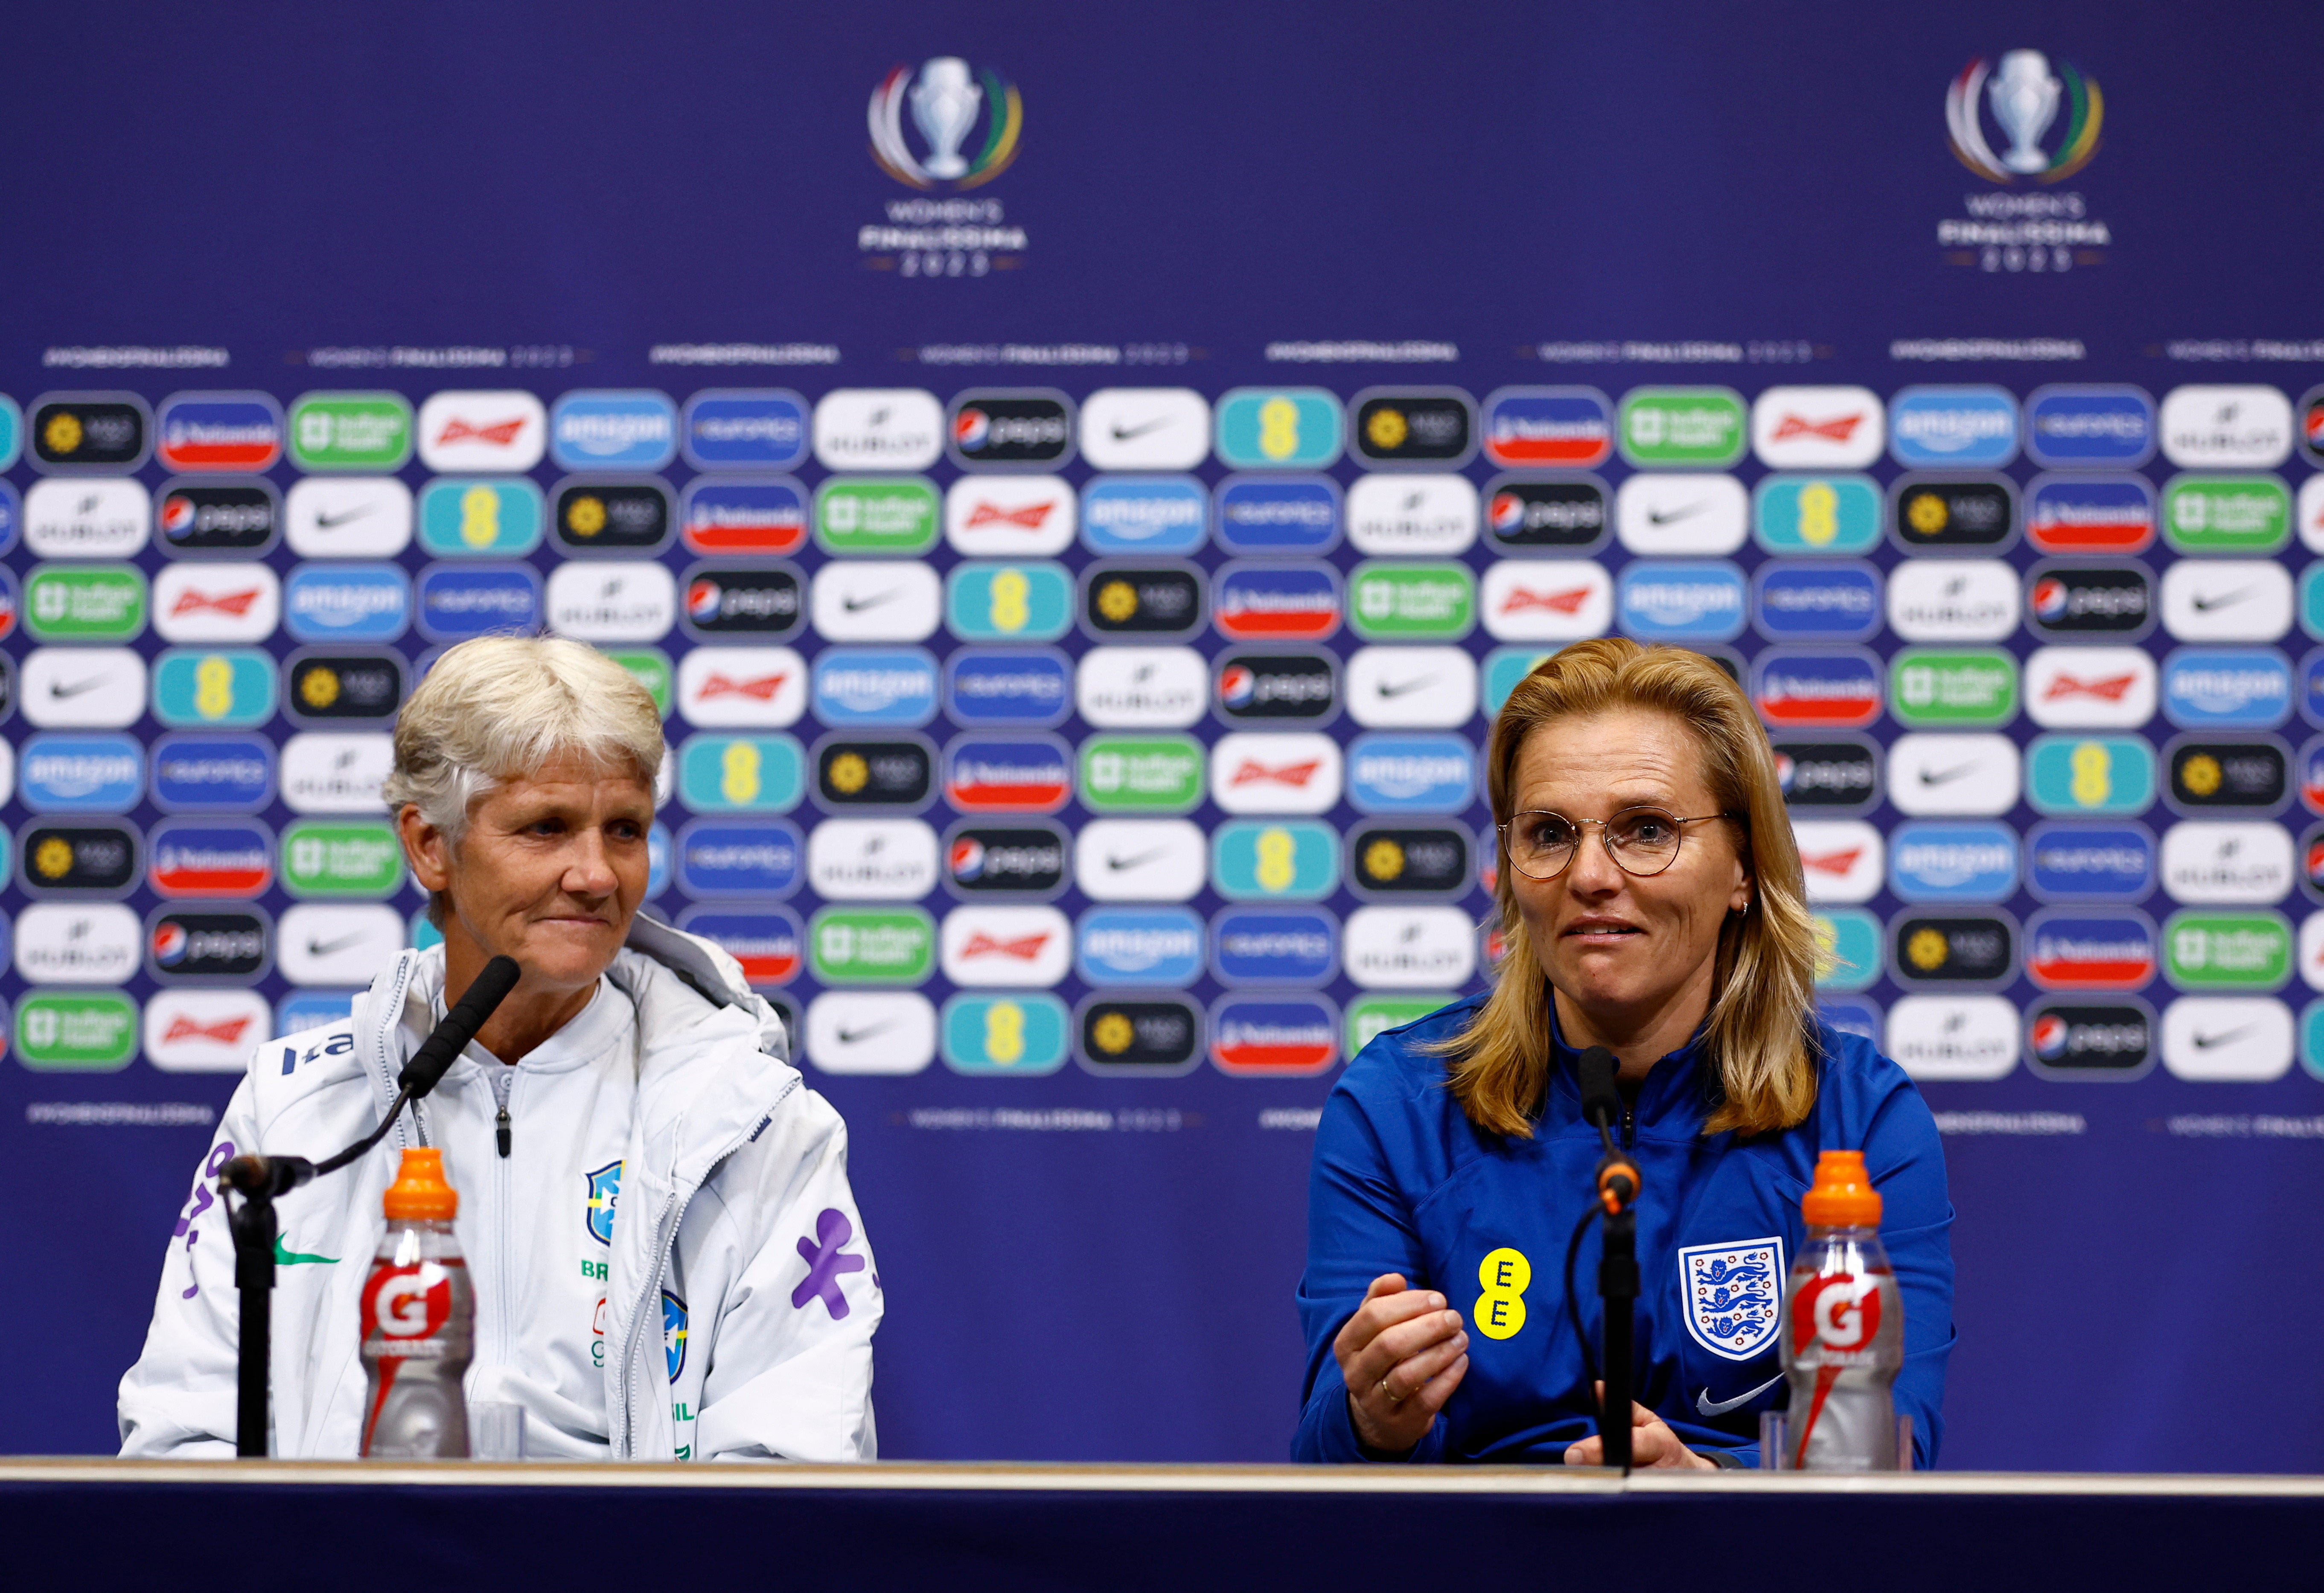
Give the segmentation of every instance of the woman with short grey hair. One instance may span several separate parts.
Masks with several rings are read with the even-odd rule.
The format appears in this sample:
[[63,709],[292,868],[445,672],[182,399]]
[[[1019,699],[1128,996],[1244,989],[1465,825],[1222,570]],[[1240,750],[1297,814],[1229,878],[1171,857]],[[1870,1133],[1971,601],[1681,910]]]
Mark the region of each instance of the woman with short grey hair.
[[[313,1153],[358,1137],[389,1105],[401,1065],[493,956],[513,957],[522,977],[438,1087],[364,1162],[281,1199],[272,1452],[281,1456],[353,1456],[362,1424],[358,1291],[384,1226],[381,1199],[405,1144],[441,1146],[476,1298],[476,1342],[466,1396],[525,1407],[529,1453],[575,1458],[873,1458],[870,1348],[883,1299],[845,1172],[845,1126],[789,1064],[782,1023],[724,951],[643,914],[656,781],[665,755],[659,714],[645,688],[604,655],[568,640],[494,636],[448,649],[401,711],[384,797],[444,944],[398,956],[339,1023],[260,1045],[196,1183],[237,1152]],[[232,1251],[219,1203],[198,1205],[170,1248],[145,1349],[120,1388],[124,1454],[233,1454],[236,1326]]]

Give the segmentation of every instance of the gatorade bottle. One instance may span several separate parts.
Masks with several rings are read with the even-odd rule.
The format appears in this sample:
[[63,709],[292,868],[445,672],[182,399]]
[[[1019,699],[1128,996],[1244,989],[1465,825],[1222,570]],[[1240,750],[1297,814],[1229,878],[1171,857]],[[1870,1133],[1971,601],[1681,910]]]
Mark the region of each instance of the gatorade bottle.
[[466,1458],[470,1452],[462,1380],[472,1355],[474,1306],[470,1279],[452,1229],[458,1197],[444,1180],[439,1149],[407,1148],[397,1178],[383,1196],[387,1227],[361,1296],[362,1354],[370,1385],[361,1448],[363,1456],[405,1459]]
[[1791,1270],[1782,1334],[1789,1395],[1785,1468],[1867,1472],[1898,1469],[1898,1433],[1891,1388],[1903,1362],[1904,1312],[1895,1277],[1878,1234],[1883,1199],[1872,1186],[1861,1151],[1822,1151],[1812,1187],[1803,1200],[1807,1238]]

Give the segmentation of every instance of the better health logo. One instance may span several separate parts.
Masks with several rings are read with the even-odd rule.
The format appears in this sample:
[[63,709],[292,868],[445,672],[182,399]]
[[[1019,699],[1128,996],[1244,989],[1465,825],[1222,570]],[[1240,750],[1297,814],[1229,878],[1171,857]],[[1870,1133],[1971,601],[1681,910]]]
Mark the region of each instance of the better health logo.
[[[1022,102],[1016,87],[989,69],[974,69],[959,57],[928,59],[917,71],[906,63],[896,66],[870,97],[868,117],[873,159],[890,177],[923,191],[947,186],[964,191],[996,179],[1017,158],[1023,123]],[[905,133],[906,106],[926,148],[926,156],[916,155]],[[981,123],[983,136],[972,153],[966,151]]]
[[[1994,69],[1982,58],[1973,58],[1947,90],[1946,114],[1952,151],[1964,166],[1992,181],[2012,187],[2025,178],[2043,185],[2057,183],[2081,170],[2097,152],[2104,106],[2098,83],[2067,62],[2058,62],[2053,75],[2050,60],[2041,51],[2018,48],[2004,53]],[[1998,154],[1986,134],[1987,115],[2006,140]],[[2052,143],[2044,141],[2063,111],[2064,129]]]

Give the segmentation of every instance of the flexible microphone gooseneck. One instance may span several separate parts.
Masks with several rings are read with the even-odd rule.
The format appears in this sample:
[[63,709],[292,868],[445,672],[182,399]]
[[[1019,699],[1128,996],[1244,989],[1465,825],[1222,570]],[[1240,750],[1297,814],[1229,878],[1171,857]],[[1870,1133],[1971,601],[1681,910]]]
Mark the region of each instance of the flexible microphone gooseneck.
[[516,961],[504,955],[492,958],[398,1075],[399,1091],[389,1110],[371,1133],[320,1164],[299,1156],[244,1155],[230,1159],[219,1173],[219,1189],[243,1196],[238,1208],[229,1208],[228,1218],[236,1256],[235,1279],[240,1296],[236,1453],[239,1458],[266,1458],[270,1425],[268,1413],[271,1305],[279,1240],[273,1200],[316,1177],[348,1165],[377,1146],[408,1105],[425,1098],[518,982],[521,971]]
[[1576,1065],[1583,1117],[1598,1129],[1603,1153],[1593,1175],[1595,1198],[1575,1226],[1566,1252],[1564,1278],[1567,1312],[1591,1384],[1600,1381],[1587,1335],[1582,1327],[1572,1285],[1573,1267],[1582,1236],[1591,1220],[1604,1218],[1599,1285],[1604,1313],[1604,1390],[1599,1423],[1605,1464],[1628,1472],[1631,1464],[1632,1305],[1639,1290],[1635,1249],[1635,1202],[1643,1182],[1636,1164],[1613,1141],[1612,1124],[1623,1112],[1617,1057],[1605,1046],[1592,1046],[1579,1054]]

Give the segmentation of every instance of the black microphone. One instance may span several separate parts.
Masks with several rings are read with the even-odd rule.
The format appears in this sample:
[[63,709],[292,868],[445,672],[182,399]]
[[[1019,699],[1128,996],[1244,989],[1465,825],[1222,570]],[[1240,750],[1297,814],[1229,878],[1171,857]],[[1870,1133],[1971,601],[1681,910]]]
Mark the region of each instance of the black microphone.
[[1618,1063],[1613,1053],[1605,1046],[1592,1046],[1581,1053],[1576,1062],[1584,1119],[1605,1132],[1619,1116],[1623,1106],[1617,1082]]
[[398,1075],[398,1086],[411,1101],[422,1100],[434,1089],[478,1030],[515,986],[522,973],[518,963],[508,956],[493,957]]

